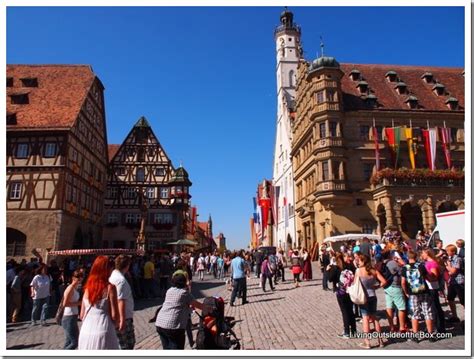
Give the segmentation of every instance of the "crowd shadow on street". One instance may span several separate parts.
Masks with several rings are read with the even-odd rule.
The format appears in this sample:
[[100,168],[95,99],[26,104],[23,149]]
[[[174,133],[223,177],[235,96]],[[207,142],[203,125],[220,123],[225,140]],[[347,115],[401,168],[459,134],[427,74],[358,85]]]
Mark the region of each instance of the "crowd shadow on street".
[[279,297],[277,298],[271,298],[263,299],[250,302],[252,303],[258,303],[274,301],[285,299],[283,297]]
[[46,343],[35,343],[33,344],[25,344],[17,345],[9,347],[7,347],[7,350],[14,350],[29,349],[34,348],[42,345]]

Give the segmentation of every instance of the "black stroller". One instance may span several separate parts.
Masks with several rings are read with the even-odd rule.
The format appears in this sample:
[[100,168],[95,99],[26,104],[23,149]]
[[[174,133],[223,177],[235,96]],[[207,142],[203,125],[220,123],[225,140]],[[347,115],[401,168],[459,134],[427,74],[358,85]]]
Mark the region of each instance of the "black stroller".
[[206,308],[202,311],[202,315],[195,312],[199,317],[199,323],[197,329],[198,330],[196,338],[196,349],[210,349],[233,350],[240,350],[240,342],[236,335],[232,329],[236,322],[234,317],[228,317],[224,316],[224,301],[222,297],[206,297],[203,302]]

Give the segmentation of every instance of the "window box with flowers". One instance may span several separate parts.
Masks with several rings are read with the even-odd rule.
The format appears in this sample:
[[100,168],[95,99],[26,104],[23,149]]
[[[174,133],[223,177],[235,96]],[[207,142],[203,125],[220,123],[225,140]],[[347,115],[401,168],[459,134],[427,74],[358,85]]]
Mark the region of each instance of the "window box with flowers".
[[375,186],[384,186],[388,185],[407,186],[460,186],[464,185],[464,172],[449,170],[412,169],[404,168],[398,169],[386,168],[373,174],[370,180],[370,183]]

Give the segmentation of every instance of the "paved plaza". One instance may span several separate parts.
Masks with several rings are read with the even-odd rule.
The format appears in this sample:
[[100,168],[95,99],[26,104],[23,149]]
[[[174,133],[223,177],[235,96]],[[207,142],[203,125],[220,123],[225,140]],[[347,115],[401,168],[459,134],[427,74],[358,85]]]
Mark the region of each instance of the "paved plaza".
[[[303,283],[296,289],[291,281],[277,284],[275,291],[263,293],[258,284],[258,280],[252,277],[248,282],[248,299],[250,303],[242,306],[238,298],[235,307],[226,306],[226,315],[235,317],[237,322],[234,329],[241,341],[242,349],[304,349],[309,350],[332,349],[357,349],[362,339],[341,339],[336,336],[342,332],[342,319],[334,293],[322,290],[319,267],[313,263],[313,271],[316,279]],[[7,349],[61,349],[64,342],[64,331],[49,318],[47,327],[35,326],[30,328],[29,323],[7,324]],[[137,300],[134,321],[135,322],[137,343],[135,349],[140,350],[148,350],[161,349],[161,344],[153,324],[148,322],[161,300]],[[427,340],[417,343],[400,340],[392,340],[384,349],[388,350],[407,349],[424,349],[441,350],[464,349],[464,331],[461,323],[447,328],[452,333],[453,337],[432,343]],[[204,282],[193,282],[193,294],[199,299],[214,295],[224,296],[227,304],[230,294],[223,283],[208,276]],[[378,309],[383,310],[385,301],[383,291],[378,289]],[[382,318],[381,323],[384,330],[388,331],[388,321]],[[459,318],[464,319],[464,310],[458,305]],[[292,278],[287,269],[286,278]],[[362,331],[361,323],[358,323],[358,330]],[[199,318],[193,316],[194,322]]]

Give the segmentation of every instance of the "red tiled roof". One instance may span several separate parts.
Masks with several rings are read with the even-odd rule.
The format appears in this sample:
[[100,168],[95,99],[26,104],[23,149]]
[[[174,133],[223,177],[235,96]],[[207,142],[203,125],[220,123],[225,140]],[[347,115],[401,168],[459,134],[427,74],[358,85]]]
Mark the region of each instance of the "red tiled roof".
[[108,161],[111,162],[114,156],[115,156],[119,149],[121,145],[117,144],[109,144],[108,147]]
[[208,227],[208,223],[206,222],[197,222],[198,227],[202,229],[205,232],[207,232]]
[[[7,87],[7,113],[16,113],[17,125],[7,125],[7,129],[20,128],[68,128],[73,126],[86,97],[96,76],[89,65],[7,65],[7,78],[13,77],[13,87]],[[20,94],[28,93],[29,104],[12,104],[9,95]],[[37,78],[39,87],[22,87],[21,78]]]
[[[464,110],[464,77],[462,68],[433,67],[417,66],[385,65],[351,64],[341,64],[340,67],[345,74],[342,78],[341,83],[343,94],[344,109],[347,111],[367,109],[365,102],[361,96],[357,87],[358,81],[353,81],[349,76],[352,70],[358,70],[362,79],[367,82],[371,92],[377,97],[377,101],[379,105],[378,110],[442,111],[451,111],[447,106],[445,102],[449,97],[455,97],[459,102],[460,110]],[[431,90],[435,83],[428,84],[420,77],[426,72],[431,72],[433,75],[433,79],[445,86],[445,91],[450,94],[438,96]],[[389,71],[395,71],[401,82],[405,83],[409,92],[407,95],[401,95],[395,90],[396,82],[390,82],[385,78],[385,74]],[[409,95],[417,97],[420,108],[415,110],[410,110],[405,101]]]

